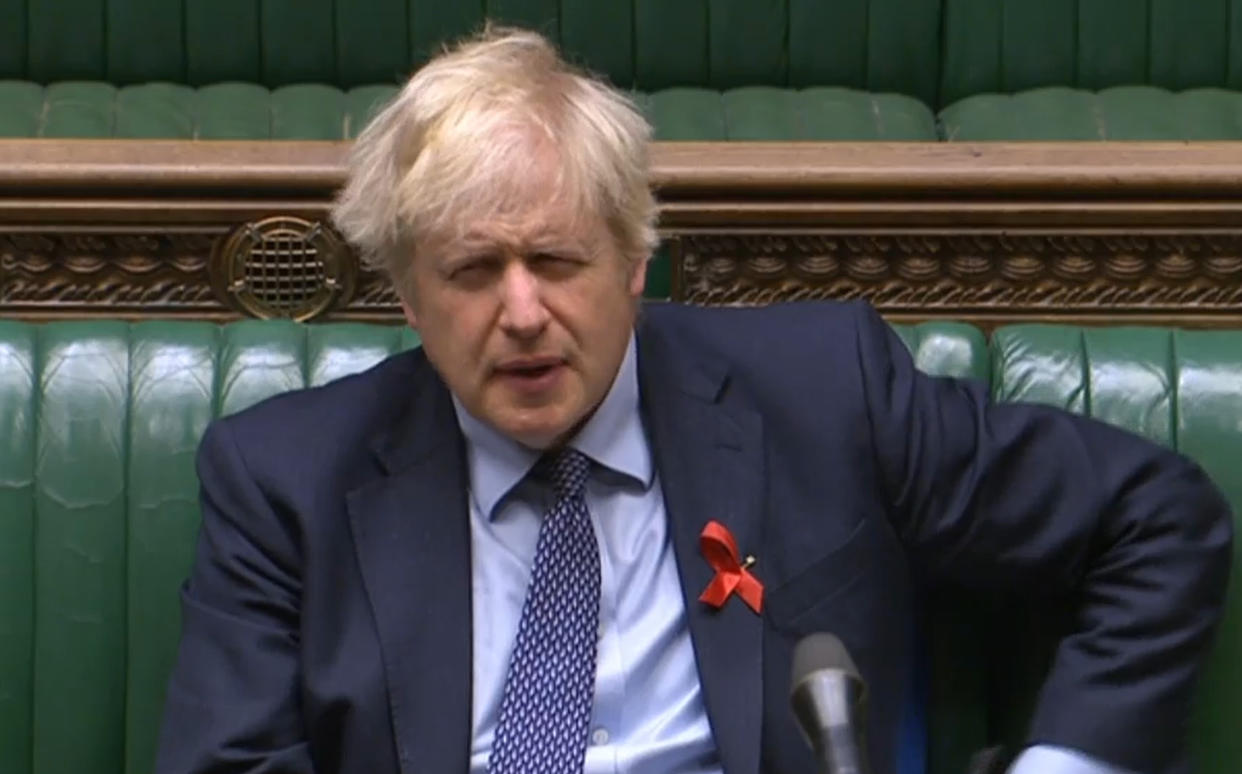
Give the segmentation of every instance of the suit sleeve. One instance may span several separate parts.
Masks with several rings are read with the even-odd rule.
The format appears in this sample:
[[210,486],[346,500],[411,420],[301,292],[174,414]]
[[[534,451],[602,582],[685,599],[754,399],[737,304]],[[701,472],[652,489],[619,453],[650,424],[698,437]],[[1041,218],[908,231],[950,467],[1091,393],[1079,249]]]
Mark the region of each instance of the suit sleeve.
[[182,635],[177,660],[169,682],[156,766],[156,774],[242,774],[310,774],[313,770],[304,736],[299,704],[299,605],[300,593],[297,532],[291,523],[286,523],[250,475],[225,422],[210,426],[199,449],[198,470],[201,483],[202,522],[193,572],[182,590]]
[[919,564],[934,577],[980,588],[1068,594],[1076,605],[1074,630],[1060,641],[1034,715],[1030,742],[1076,749],[1104,763],[1139,772],[1174,772],[1184,765],[1185,727],[1190,716],[1193,684],[1222,611],[1231,554],[1231,515],[1223,497],[1196,465],[1180,455],[1111,426],[1056,409],[1018,404],[992,404],[982,384],[927,377],[916,370],[902,343],[872,309],[860,306],[857,329],[860,365],[878,472],[895,528]]

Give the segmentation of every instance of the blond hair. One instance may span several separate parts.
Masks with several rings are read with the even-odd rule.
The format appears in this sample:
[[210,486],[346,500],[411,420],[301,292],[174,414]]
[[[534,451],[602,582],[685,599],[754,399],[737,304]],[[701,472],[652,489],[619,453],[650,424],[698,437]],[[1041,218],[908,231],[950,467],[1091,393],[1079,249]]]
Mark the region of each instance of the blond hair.
[[615,89],[567,64],[546,39],[534,32],[490,26],[480,34],[435,57],[419,70],[355,140],[346,182],[335,203],[331,220],[368,264],[387,273],[402,296],[418,240],[461,232],[466,217],[487,217],[520,205],[536,164],[554,154],[557,204],[604,218],[622,256],[633,262],[647,258],[656,245],[656,204],[648,183],[648,147],[652,129],[630,99]]

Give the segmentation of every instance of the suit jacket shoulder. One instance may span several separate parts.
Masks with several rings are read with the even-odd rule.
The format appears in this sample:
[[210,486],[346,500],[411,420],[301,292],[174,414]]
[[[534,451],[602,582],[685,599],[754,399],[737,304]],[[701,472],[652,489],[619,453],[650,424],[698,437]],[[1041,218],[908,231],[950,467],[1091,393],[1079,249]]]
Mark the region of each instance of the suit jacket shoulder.
[[230,436],[251,475],[262,490],[279,497],[295,481],[303,488],[320,487],[336,492],[349,490],[376,474],[375,454],[383,455],[385,443],[402,439],[403,433],[416,434],[430,432],[433,428],[411,428],[411,406],[417,401],[446,391],[420,349],[395,354],[366,370],[317,387],[295,390],[268,398],[237,413],[217,420],[207,429],[201,449],[208,449],[220,433]]

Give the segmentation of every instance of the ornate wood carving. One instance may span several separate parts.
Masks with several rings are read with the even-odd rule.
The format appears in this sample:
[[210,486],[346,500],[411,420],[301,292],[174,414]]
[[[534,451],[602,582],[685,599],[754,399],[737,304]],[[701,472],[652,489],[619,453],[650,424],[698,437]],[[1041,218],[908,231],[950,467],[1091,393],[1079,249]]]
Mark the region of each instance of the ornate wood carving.
[[882,233],[835,231],[791,233],[696,233],[679,236],[674,252],[680,298],[699,304],[763,304],[781,300],[866,298],[886,313],[905,316],[986,318],[990,321],[1052,317],[1080,319],[1103,315],[1180,316],[1187,322],[1235,314],[1242,323],[1242,234],[1222,232],[957,233],[902,231]]
[[[990,324],[1023,319],[1085,319],[1111,316],[1157,320],[1172,318],[1187,324],[1212,324],[1231,317],[1242,323],[1242,234],[1226,232],[963,233],[822,231],[793,232],[717,231],[671,234],[675,298],[698,304],[759,304],[798,299],[868,299],[884,313],[905,318],[956,318],[980,320]],[[209,261],[223,234],[201,233],[0,233],[0,306],[9,314],[32,317],[97,316],[226,318],[236,316],[209,277]],[[329,319],[394,320],[399,313],[397,298],[383,275],[363,268],[348,306],[332,310]]]
[[57,233],[51,230],[33,233],[0,233],[0,307],[7,313],[16,312],[36,316],[93,312],[97,314],[118,313],[171,312],[188,315],[218,313],[220,304],[207,281],[207,267],[215,237],[212,233]]
[[[987,325],[1028,320],[1148,322],[1242,327],[1242,143],[1043,143],[960,145],[949,143],[665,143],[654,147],[652,178],[662,204],[661,225],[674,263],[673,297],[701,304],[754,304],[801,298],[868,298],[893,319],[959,318]],[[92,317],[229,319],[241,314],[210,276],[211,258],[239,228],[277,218],[322,224],[344,172],[345,143],[285,142],[229,143],[0,140],[0,316],[33,319]],[[399,320],[398,302],[384,278],[342,255],[356,281],[351,295],[343,283],[321,320]]]
[[[60,234],[49,232],[6,234],[0,231],[0,313],[10,316],[41,318],[96,316],[136,318],[184,317],[222,320],[238,316],[225,291],[212,281],[210,266],[228,232],[224,228],[200,233],[82,233]],[[397,319],[400,315],[398,299],[383,274],[365,269],[357,270],[356,288],[347,307],[333,310],[328,318],[368,320]]]

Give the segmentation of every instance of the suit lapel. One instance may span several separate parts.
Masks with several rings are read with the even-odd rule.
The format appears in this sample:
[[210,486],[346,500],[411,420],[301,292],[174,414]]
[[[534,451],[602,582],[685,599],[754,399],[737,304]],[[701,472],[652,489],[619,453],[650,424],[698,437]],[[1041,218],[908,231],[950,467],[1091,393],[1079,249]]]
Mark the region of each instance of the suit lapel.
[[406,417],[393,425],[392,433],[375,444],[376,456],[388,474],[350,493],[348,503],[358,559],[379,635],[387,682],[393,730],[402,770],[467,771],[470,750],[471,644],[470,543],[466,477],[462,444],[448,392],[421,358]]
[[758,415],[727,389],[727,374],[719,369],[687,363],[684,353],[677,353],[648,325],[639,336],[639,367],[644,409],[670,525],[703,694],[725,774],[754,774],[759,769],[759,748],[762,717],[762,618],[737,598],[731,598],[718,611],[697,600],[714,575],[699,549],[699,534],[709,519],[721,522],[733,533],[743,556],[750,554],[758,558],[755,575],[763,580],[762,526],[763,470],[762,428]]

